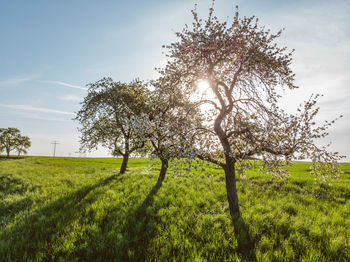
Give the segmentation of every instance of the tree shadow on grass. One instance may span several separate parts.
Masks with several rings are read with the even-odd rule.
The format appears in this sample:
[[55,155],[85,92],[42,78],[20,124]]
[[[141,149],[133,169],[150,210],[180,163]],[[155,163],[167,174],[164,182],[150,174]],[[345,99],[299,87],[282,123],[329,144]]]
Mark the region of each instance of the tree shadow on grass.
[[20,156],[12,156],[8,157],[4,156],[0,156],[0,161],[4,161],[17,160],[23,159],[26,157]]
[[4,261],[46,260],[49,261],[55,260],[59,254],[55,254],[50,248],[52,248],[51,241],[56,240],[59,235],[64,233],[65,227],[75,220],[86,207],[96,200],[96,196],[92,195],[86,198],[89,193],[98,188],[107,185],[118,177],[119,174],[101,180],[95,184],[85,186],[78,190],[52,202],[40,209],[33,211],[33,213],[21,220],[16,221],[14,225],[10,225],[0,233],[0,252]]
[[0,190],[3,195],[15,194],[21,194],[27,191],[28,187],[29,186],[20,179],[15,177],[11,174],[5,173],[7,174],[1,174],[0,177]]
[[122,252],[120,257],[121,261],[144,261],[151,256],[148,249],[150,242],[155,234],[156,226],[156,222],[157,208],[153,206],[154,197],[160,188],[162,183],[157,183],[152,189],[142,203],[137,208],[133,210],[127,215],[128,219],[127,223],[125,225],[121,231],[124,233],[125,241],[125,246],[121,248]]
[[154,204],[154,197],[160,188],[159,184],[154,186],[140,205],[131,205],[122,200],[119,204],[106,205],[102,212],[106,215],[96,219],[95,217],[87,218],[87,220],[92,219],[94,225],[97,230],[88,231],[84,234],[82,239],[77,241],[81,243],[75,243],[75,250],[68,256],[70,260],[78,259],[80,261],[144,261],[148,258],[154,256],[149,249],[151,242],[155,235],[157,222],[157,213],[158,209]]
[[[31,208],[33,201],[30,197],[25,197],[25,193],[28,191],[32,192],[32,191],[36,190],[36,187],[31,187],[26,183],[18,177],[14,177],[13,175],[8,173],[3,173],[5,174],[0,174],[0,227],[6,224],[18,213],[25,210],[29,210]],[[23,198],[20,197],[23,196]]]
[[33,203],[33,201],[30,197],[26,197],[17,201],[9,203],[4,202],[6,201],[1,201],[0,204],[0,227],[6,224],[12,219],[19,213],[25,210],[29,210],[31,207]]
[[255,243],[251,237],[250,236],[249,231],[249,227],[245,222],[241,216],[232,216],[232,221],[234,229],[235,235],[236,240],[238,245],[237,250],[239,256],[242,260],[243,261],[257,261],[255,249]]

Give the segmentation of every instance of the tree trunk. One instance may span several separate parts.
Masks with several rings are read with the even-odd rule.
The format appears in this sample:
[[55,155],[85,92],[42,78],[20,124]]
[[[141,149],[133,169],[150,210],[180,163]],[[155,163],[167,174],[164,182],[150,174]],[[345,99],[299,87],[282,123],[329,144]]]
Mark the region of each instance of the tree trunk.
[[164,181],[168,166],[168,160],[166,159],[161,159],[161,168],[158,180],[157,184],[158,183],[162,183]]
[[10,149],[9,151],[6,147],[7,158],[11,157],[10,156]]
[[225,131],[222,129],[221,124],[223,120],[232,110],[232,104],[230,109],[222,110],[219,115],[216,119],[214,125],[214,130],[220,140],[222,146],[225,154],[225,164],[221,166],[224,168],[225,174],[227,197],[229,205],[230,213],[232,215],[239,216],[240,214],[236,184],[235,171],[235,160],[232,156],[230,145],[228,138],[229,138]]
[[231,216],[232,215],[240,215],[238,197],[236,185],[235,170],[235,164],[233,159],[227,159],[226,157],[226,166],[224,167],[226,184],[227,196]]
[[120,174],[124,174],[126,171],[127,166],[129,157],[129,153],[125,153],[123,156],[123,160],[120,171]]

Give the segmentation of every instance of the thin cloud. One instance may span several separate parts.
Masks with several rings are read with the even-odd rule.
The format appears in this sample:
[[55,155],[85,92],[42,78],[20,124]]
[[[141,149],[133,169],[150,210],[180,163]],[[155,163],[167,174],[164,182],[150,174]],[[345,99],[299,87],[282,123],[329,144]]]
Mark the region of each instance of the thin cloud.
[[51,113],[69,115],[74,115],[74,113],[70,112],[63,111],[52,109],[46,108],[34,107],[30,105],[14,105],[4,104],[0,104],[1,107],[9,108],[17,110],[34,111],[47,113]]
[[0,85],[16,85],[25,82],[31,81],[38,77],[38,75],[29,75],[27,76],[21,76],[7,79],[3,80],[0,80]]
[[65,95],[59,98],[62,100],[67,101],[81,101],[82,99],[82,97],[72,94],[67,94],[69,95]]
[[89,89],[81,86],[75,85],[60,81],[44,80],[40,81],[42,82],[56,84],[63,86],[72,88],[77,89],[78,89],[86,91]]
[[41,116],[35,113],[31,113],[26,111],[22,111],[18,114],[21,116],[25,118],[33,119],[37,120],[46,121],[63,122],[71,122],[71,119],[61,118],[53,117],[49,117]]

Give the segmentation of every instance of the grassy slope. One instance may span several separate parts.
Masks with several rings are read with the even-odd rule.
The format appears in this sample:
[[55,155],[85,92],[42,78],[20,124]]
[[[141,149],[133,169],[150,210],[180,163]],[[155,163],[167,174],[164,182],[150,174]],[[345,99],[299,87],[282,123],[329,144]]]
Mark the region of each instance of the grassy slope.
[[253,172],[246,178],[237,181],[242,214],[242,219],[231,219],[227,207],[224,177],[220,170],[212,170],[210,176],[204,173],[180,177],[168,176],[161,187],[155,187],[158,169],[146,170],[147,160],[131,158],[127,174],[117,175],[121,160],[111,159],[64,158],[46,158],[40,157],[17,160],[0,160],[0,261],[76,261],[141,261],[145,260],[208,261],[238,261],[242,260],[275,261],[344,261],[350,260],[350,164],[344,164],[344,175],[330,187],[316,185],[307,172],[309,163],[297,163],[291,168],[292,177],[285,183]]

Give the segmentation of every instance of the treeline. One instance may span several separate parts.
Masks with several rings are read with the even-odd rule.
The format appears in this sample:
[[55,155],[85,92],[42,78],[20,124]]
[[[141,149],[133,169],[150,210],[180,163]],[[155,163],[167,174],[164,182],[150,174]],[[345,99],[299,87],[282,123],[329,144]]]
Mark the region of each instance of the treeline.
[[25,136],[21,135],[20,130],[16,128],[8,127],[10,128],[0,128],[0,154],[5,151],[8,159],[10,156],[10,152],[12,151],[16,151],[19,157],[22,153],[26,155],[27,151],[31,145],[31,142],[28,136]]

